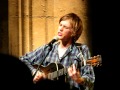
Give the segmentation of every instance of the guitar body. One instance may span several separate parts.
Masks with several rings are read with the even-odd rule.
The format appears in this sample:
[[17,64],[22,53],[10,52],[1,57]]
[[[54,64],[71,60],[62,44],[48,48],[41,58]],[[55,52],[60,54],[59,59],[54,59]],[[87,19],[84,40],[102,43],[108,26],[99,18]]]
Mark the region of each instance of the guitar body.
[[52,63],[47,66],[45,68],[44,66],[40,66],[40,70],[46,74],[53,73],[51,72],[57,71],[58,68],[58,70],[64,68],[62,64],[54,63]]
[[[39,66],[39,68],[39,70],[45,74],[47,78],[47,79],[52,80],[57,80],[60,79],[58,80],[63,79],[61,80],[65,79],[65,76],[67,72],[67,68],[64,68],[62,64],[56,63],[51,63],[47,66],[41,66],[43,65]],[[36,65],[33,65],[36,69],[38,66]]]
[[[56,89],[65,90],[69,90],[69,86],[68,83],[65,83],[65,73],[63,76],[63,72],[61,76],[60,74],[60,70],[64,70],[62,69],[64,68],[62,64],[52,63],[50,64],[49,65],[44,67],[44,65],[43,67],[42,65],[38,67],[40,68],[38,69],[44,73],[46,74],[44,75],[48,75],[47,78],[39,81],[35,84],[35,89],[38,90],[43,90],[41,89],[46,90],[58,90]],[[36,69],[38,66],[36,65],[33,65]]]

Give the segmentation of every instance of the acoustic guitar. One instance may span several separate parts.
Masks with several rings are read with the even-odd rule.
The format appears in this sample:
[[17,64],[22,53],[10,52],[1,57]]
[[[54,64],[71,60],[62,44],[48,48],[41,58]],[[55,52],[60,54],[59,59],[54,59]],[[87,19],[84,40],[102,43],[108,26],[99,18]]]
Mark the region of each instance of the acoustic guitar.
[[[45,67],[41,65],[42,66],[39,66],[39,70],[43,72],[44,73],[45,73],[47,79],[51,80],[55,80],[59,78],[59,77],[67,74],[67,71],[68,67],[64,67],[62,64],[58,63],[50,63],[49,65],[45,66]],[[86,60],[86,65],[92,65],[93,67],[97,67],[102,65],[102,60],[101,55],[96,55],[98,56],[91,57],[91,59]],[[38,66],[39,65],[33,65],[33,67],[37,68]]]

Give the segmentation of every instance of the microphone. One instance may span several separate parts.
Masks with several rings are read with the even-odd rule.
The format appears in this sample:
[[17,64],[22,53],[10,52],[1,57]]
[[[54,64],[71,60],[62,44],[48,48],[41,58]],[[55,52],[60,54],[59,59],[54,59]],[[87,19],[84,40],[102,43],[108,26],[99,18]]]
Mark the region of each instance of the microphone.
[[59,40],[60,39],[56,36],[46,45],[50,46],[55,42]]

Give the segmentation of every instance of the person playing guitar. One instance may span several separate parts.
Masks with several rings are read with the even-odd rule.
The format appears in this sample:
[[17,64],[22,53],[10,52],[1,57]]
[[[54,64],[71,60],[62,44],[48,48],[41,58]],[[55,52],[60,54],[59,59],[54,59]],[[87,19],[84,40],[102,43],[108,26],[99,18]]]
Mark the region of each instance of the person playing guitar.
[[[68,84],[69,90],[92,90],[94,85],[95,80],[95,76],[93,66],[90,61],[89,63],[86,61],[91,60],[92,60],[90,51],[87,45],[83,44],[77,45],[76,42],[81,35],[83,30],[83,24],[80,17],[77,14],[73,13],[68,13],[60,18],[59,20],[59,24],[58,28],[57,35],[49,44],[44,44],[46,45],[41,46],[33,51],[29,52],[19,58],[24,62],[25,62],[30,69],[33,75],[33,82],[36,84],[42,80],[49,80],[54,83],[50,84],[52,83],[42,82],[46,85],[43,86],[46,88],[48,87],[50,90],[50,87],[62,88],[62,90],[67,90],[65,87],[66,86],[67,86]],[[64,84],[59,83],[59,85],[56,84],[56,82],[62,80],[65,82]],[[65,77],[64,80],[62,79],[60,78],[64,76]],[[67,85],[64,85],[66,82]],[[56,81],[55,83],[53,82],[55,81]],[[42,88],[42,83],[41,86]]]

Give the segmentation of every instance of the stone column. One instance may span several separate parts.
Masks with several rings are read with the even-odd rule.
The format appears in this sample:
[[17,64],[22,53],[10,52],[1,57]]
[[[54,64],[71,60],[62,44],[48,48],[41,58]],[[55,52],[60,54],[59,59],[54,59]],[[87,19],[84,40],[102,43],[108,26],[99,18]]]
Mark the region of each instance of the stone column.
[[31,39],[32,35],[32,24],[31,9],[32,9],[31,6],[32,8],[31,4],[31,0],[21,0],[21,4],[20,2],[21,6],[21,17],[20,15],[21,21],[21,27],[19,28],[23,29],[21,31],[21,37],[18,37],[22,39],[21,41],[22,49],[22,54],[26,54],[25,53],[30,51],[31,50],[32,38]]
[[20,40],[19,32],[21,28],[20,25],[21,25],[19,21],[19,15],[20,11],[19,6],[19,1],[17,0],[8,0],[8,6],[9,4],[8,9],[8,27],[9,41],[9,54],[11,54],[17,56],[19,55],[19,49],[20,51],[22,50],[18,47],[22,46],[20,45],[20,41],[19,38]]
[[31,37],[32,33],[31,32],[31,7],[30,8],[31,4],[31,0],[9,0],[9,16],[8,14],[9,20],[9,28],[8,26],[9,30],[8,28],[9,34],[9,54],[16,55],[14,56],[19,56],[25,53],[30,51],[31,49],[31,41],[32,43]]

